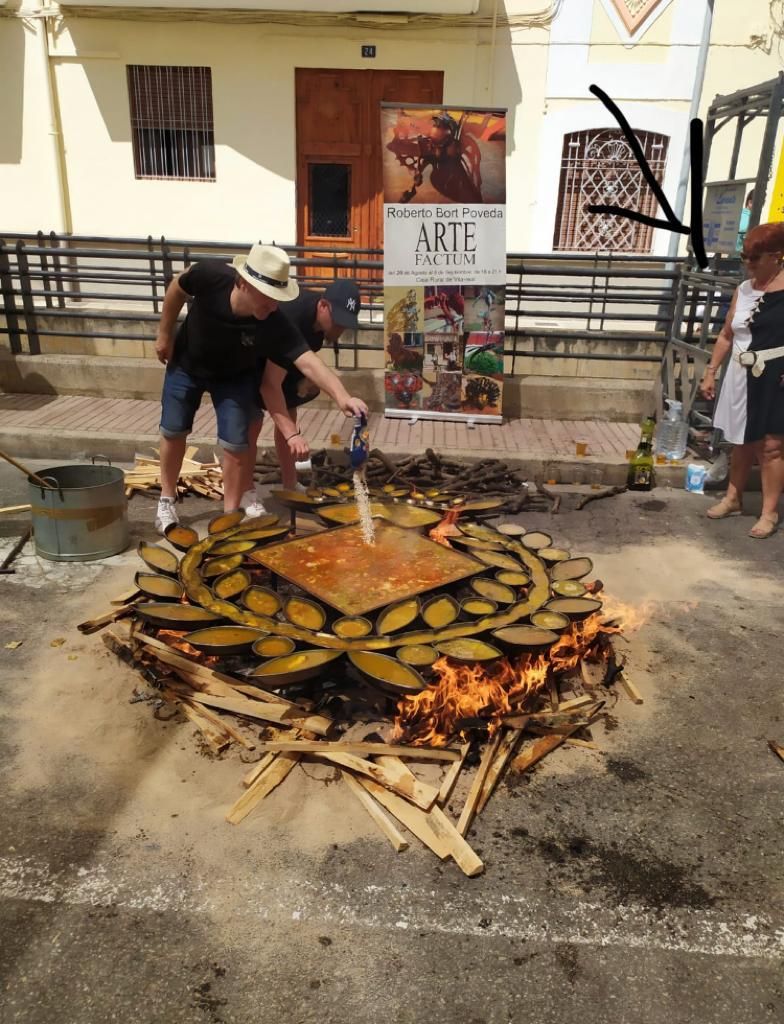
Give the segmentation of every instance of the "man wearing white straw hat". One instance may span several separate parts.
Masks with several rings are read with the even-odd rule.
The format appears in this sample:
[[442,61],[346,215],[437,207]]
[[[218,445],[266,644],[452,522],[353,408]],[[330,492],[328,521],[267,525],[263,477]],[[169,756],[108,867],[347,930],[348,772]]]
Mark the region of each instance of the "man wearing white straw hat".
[[[331,396],[346,415],[355,416],[368,411],[364,402],[349,395],[337,376],[321,362],[295,327],[278,311],[278,304],[296,299],[300,289],[291,276],[288,255],[280,248],[256,244],[247,256],[236,257],[231,268],[219,260],[201,260],[175,277],[166,291],[155,346],[158,359],[166,365],[160,426],[161,492],[155,523],[159,532],[177,521],[176,490],[188,436],[204,392],[209,393],[216,413],[219,443],[223,450],[224,507],[228,512],[245,504],[246,515],[261,515],[264,510],[253,495],[242,495],[248,462],[255,457],[248,444],[249,426],[262,415],[257,399],[259,359],[268,358],[285,366],[293,364],[319,388]],[[298,433],[289,439],[295,458],[307,453],[307,445]],[[177,318],[185,302],[192,299],[187,316],[177,329]]]

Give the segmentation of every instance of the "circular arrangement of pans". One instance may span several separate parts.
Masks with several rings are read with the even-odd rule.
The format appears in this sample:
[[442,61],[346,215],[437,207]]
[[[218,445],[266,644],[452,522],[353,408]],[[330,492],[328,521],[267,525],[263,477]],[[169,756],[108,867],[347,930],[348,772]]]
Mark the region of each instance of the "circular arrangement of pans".
[[[136,586],[150,600],[137,606],[140,617],[154,626],[185,631],[187,641],[203,652],[220,656],[252,652],[259,660],[252,677],[270,688],[290,686],[324,674],[347,671],[343,657],[366,682],[399,696],[412,695],[427,687],[433,665],[441,659],[463,664],[489,664],[502,657],[536,656],[555,644],[574,624],[600,611],[601,603],[581,581],[593,571],[592,561],[555,546],[549,534],[506,522],[496,527],[467,518],[471,510],[484,512],[495,506],[488,500],[464,503],[454,542],[477,562],[474,575],[435,591],[398,600],[374,613],[374,619],[361,615],[338,615],[311,594],[259,585],[245,566],[253,566],[255,546],[283,538],[289,531],[271,515],[245,521],[240,513],[227,513],[210,520],[207,537],[200,539],[194,530],[177,524],[167,532],[167,542],[185,553],[181,559],[167,547],[141,542],[138,552],[150,571],[136,573]],[[388,503],[403,488],[384,489],[379,507],[423,528],[441,518],[421,503],[458,500],[435,491],[413,496],[405,489],[397,506]],[[315,495],[291,494],[291,502],[318,507],[322,519],[343,523],[357,516],[353,505],[331,502],[326,490]],[[349,494],[343,485],[334,489],[341,503]]]

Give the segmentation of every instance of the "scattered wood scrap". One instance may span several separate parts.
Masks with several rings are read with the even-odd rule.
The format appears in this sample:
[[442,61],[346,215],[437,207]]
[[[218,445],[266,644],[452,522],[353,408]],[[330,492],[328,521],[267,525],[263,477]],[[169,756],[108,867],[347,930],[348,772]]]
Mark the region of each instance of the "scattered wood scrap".
[[784,762],[784,747],[773,740],[768,740],[768,745],[772,752],[776,755]]
[[[223,488],[222,467],[217,459],[204,463],[195,461],[193,457],[199,450],[195,447],[189,447],[186,452],[177,486],[177,494],[180,498],[188,494],[195,494],[214,499],[223,498]],[[148,493],[161,490],[160,460],[156,457],[136,454],[133,468],[125,471],[125,489],[126,497],[130,498],[136,493]]]
[[576,510],[581,510],[588,504],[593,501],[623,493],[628,489],[625,485],[623,486],[611,486],[587,495],[580,500],[576,506]]

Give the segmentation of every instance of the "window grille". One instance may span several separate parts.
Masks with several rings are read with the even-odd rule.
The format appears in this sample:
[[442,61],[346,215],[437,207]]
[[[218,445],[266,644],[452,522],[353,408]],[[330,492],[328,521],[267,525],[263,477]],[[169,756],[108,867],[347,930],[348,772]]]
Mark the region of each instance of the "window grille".
[[314,236],[333,237],[347,237],[349,233],[349,225],[351,209],[350,195],[351,191],[351,167],[345,164],[329,163],[314,163],[310,165],[310,176],[309,233]]
[[[587,213],[586,206],[594,204],[612,204],[635,210],[650,216],[657,216],[658,203],[645,179],[628,143],[619,129],[596,129],[571,133],[564,136],[558,203],[553,244],[553,250],[586,251],[606,250],[636,253],[651,252],[653,228],[616,216]],[[663,181],[670,137],[659,133],[636,131],[636,136],[654,176],[660,185]]]
[[215,180],[215,167],[211,67],[128,65],[128,84],[135,174],[137,178],[163,178],[185,180]]

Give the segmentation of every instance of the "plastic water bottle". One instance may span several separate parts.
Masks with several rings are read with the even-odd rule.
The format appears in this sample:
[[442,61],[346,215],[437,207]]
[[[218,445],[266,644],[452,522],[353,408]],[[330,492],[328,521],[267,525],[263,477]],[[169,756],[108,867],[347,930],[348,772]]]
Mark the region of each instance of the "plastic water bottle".
[[688,439],[688,424],[682,414],[682,403],[678,401],[667,399],[668,408],[656,433],[655,450],[656,455],[662,455],[669,461],[677,461],[683,459],[686,452]]

